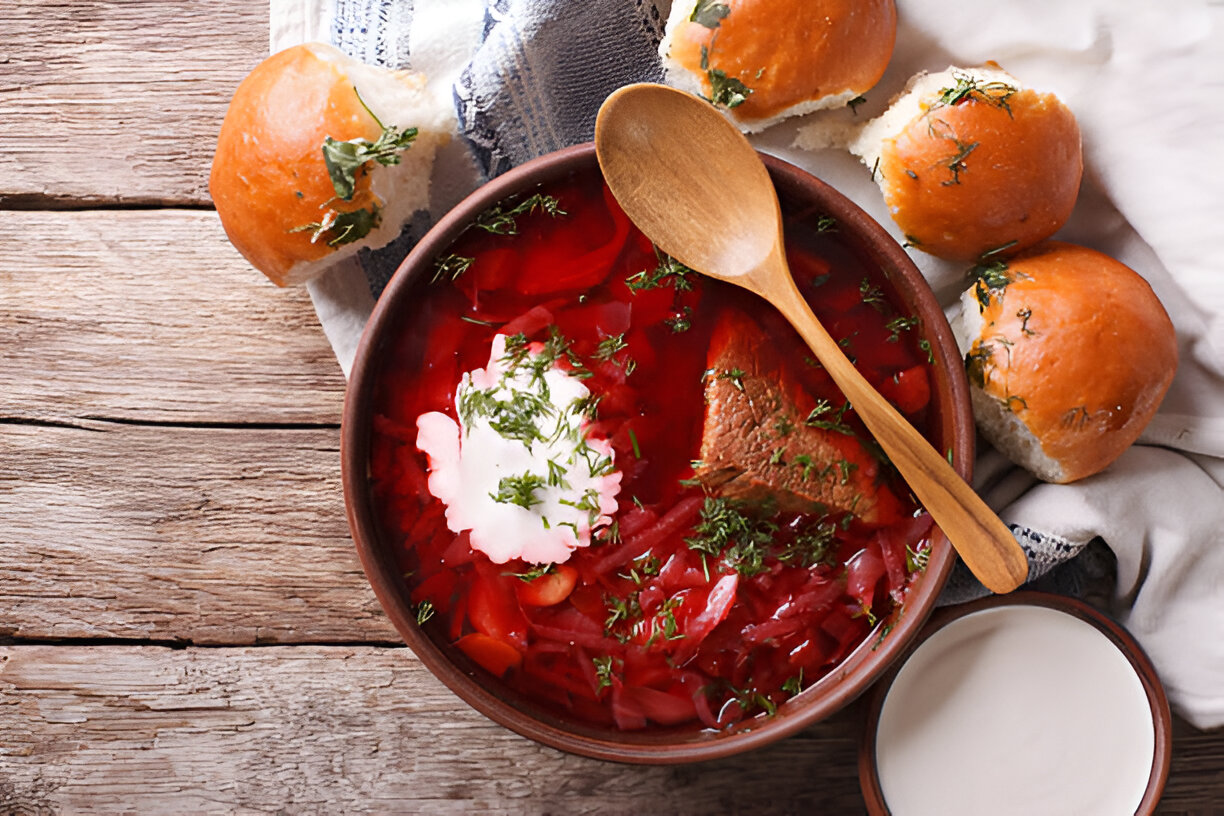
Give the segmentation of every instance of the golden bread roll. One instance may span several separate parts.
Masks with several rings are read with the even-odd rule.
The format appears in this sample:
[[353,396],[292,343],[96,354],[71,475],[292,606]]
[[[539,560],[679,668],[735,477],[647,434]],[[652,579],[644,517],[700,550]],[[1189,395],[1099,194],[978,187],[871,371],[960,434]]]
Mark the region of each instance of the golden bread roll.
[[238,87],[222,125],[210,175],[210,194],[232,245],[280,287],[305,282],[363,247],[377,248],[392,241],[415,211],[428,206],[429,178],[436,147],[450,136],[446,121],[428,101],[422,76],[372,67],[352,59],[331,46],[314,43],[289,48],[262,61]]
[[1132,444],[1156,412],[1177,369],[1177,341],[1171,320],[1147,281],[1129,267],[1093,249],[1051,240],[1011,258],[975,267],[976,281],[962,296],[962,313],[952,324],[966,362],[975,419],[981,432],[999,451],[1047,482],[1067,483],[1102,471]]
[[896,33],[896,8],[891,0],[707,0],[675,0],[660,49],[670,85],[698,93],[720,105],[743,130],[754,133],[791,115],[842,106],[871,88],[883,74],[892,55]]
[[950,68],[945,72],[915,76],[887,111],[864,127],[849,146],[873,172],[892,215],[910,245],[935,256],[957,260],[975,260],[987,253],[1014,253],[1050,237],[1066,222],[1075,204],[1082,174],[1081,135],[1074,114],[1054,95],[1025,88],[1011,75],[992,65],[974,69]]

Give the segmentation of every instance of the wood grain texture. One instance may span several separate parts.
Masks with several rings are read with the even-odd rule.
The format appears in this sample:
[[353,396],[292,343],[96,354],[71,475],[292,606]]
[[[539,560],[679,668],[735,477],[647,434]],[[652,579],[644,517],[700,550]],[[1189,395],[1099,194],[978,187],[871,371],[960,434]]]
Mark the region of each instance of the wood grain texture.
[[350,538],[344,516],[337,429],[232,429],[152,427],[86,421],[78,427],[0,426],[4,452],[0,465],[0,637],[36,639],[113,638],[233,644],[308,642],[401,642],[369,589]]
[[429,813],[433,814],[804,813],[853,814],[863,810],[855,776],[857,714],[852,710],[751,756],[682,767],[623,766],[561,754],[506,731],[465,706],[427,672],[406,649],[299,647],[175,650],[152,647],[0,647],[0,808],[72,812],[195,813]]
[[277,289],[229,246],[215,212],[178,210],[70,212],[4,212],[0,242],[0,418],[60,421],[91,417],[158,422],[227,423],[339,423],[345,382],[304,289]]
[[242,79],[268,51],[267,2],[145,0],[58,2],[51,0],[8,0],[0,5],[0,121],[0,206],[74,206],[117,203],[208,204],[207,178],[219,128],[231,96]]

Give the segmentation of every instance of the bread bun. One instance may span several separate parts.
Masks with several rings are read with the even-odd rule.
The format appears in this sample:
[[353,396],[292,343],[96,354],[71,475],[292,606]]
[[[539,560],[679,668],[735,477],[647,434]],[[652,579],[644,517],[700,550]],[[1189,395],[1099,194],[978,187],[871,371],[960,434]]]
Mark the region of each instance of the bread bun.
[[[260,63],[238,87],[221,127],[210,178],[210,194],[232,245],[279,286],[303,283],[363,247],[376,248],[392,241],[415,211],[428,205],[429,177],[436,146],[448,137],[449,127],[426,100],[423,77],[367,66],[324,44],[307,44],[283,50]],[[393,146],[382,152],[389,165],[372,159],[348,170],[354,185],[347,200],[338,193],[322,151],[326,139],[386,144],[414,126],[418,134],[405,149]],[[393,132],[387,137],[380,122]]]
[[1065,223],[1075,205],[1082,173],[1081,135],[1073,113],[1054,95],[1024,88],[1017,79],[992,63],[976,69],[951,68],[941,73],[916,75],[886,112],[865,126],[849,146],[874,173],[893,218],[912,246],[938,257],[972,261],[991,251],[1016,252],[1050,237]]
[[1006,260],[976,267],[977,281],[962,297],[962,312],[952,325],[966,362],[975,419],[984,437],[1012,460],[1047,482],[1068,483],[1103,470],[1134,442],[1155,413],[1169,387],[1177,367],[1177,342],[1170,318],[1147,282],[1129,267],[1095,250],[1052,240]]
[[700,94],[718,103],[743,130],[753,133],[792,115],[841,106],[873,87],[883,74],[892,55],[896,33],[896,9],[892,0],[675,0],[660,49],[670,85]]

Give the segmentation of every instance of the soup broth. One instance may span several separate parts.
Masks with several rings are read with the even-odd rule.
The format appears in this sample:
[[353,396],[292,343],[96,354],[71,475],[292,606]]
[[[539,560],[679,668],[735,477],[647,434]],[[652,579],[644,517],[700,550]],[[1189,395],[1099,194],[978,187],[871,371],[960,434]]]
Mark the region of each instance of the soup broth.
[[[694,723],[716,729],[771,712],[836,667],[894,611],[925,561],[931,524],[822,367],[773,308],[741,290],[701,277],[664,256],[627,220],[596,173],[578,175],[488,211],[438,259],[432,279],[418,280],[413,310],[400,316],[397,337],[382,355],[370,456],[370,478],[383,534],[395,543],[421,627],[437,641],[453,644],[486,672],[562,716],[627,730]],[[562,564],[495,563],[447,525],[446,505],[429,491],[429,461],[418,446],[417,419],[432,411],[456,417],[456,390],[464,375],[487,364],[495,335],[564,347],[562,366],[583,381],[595,405],[585,432],[610,442],[620,483],[616,509]],[[919,338],[916,319],[895,307],[882,275],[864,265],[822,214],[806,211],[786,221],[787,254],[799,288],[861,373],[925,433],[931,386],[930,351]],[[768,466],[819,489],[865,483],[845,507],[729,498],[701,472],[711,384],[743,386],[735,370],[710,370],[711,342],[731,315],[760,327],[796,390],[799,415],[760,410],[757,432],[778,441]],[[801,425],[818,432],[846,457],[820,460],[789,447]],[[868,521],[856,508],[875,507]]]

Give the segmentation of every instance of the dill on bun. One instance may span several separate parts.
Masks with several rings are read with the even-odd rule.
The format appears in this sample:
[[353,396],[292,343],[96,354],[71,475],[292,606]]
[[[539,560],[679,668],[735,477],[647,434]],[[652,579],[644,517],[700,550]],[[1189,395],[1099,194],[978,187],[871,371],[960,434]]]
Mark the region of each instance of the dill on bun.
[[258,269],[279,286],[299,284],[318,276],[333,264],[365,247],[376,248],[391,242],[415,212],[428,206],[430,173],[436,148],[450,137],[448,125],[427,101],[423,76],[365,65],[328,45],[313,43],[288,48],[262,61],[238,87],[222,124],[210,176],[210,193],[231,243]]
[[897,17],[893,0],[675,0],[660,49],[670,85],[702,95],[724,109],[741,130],[757,132],[789,116],[846,105],[876,84],[886,69],[895,45]]
[[975,260],[987,253],[1015,253],[1050,237],[1066,222],[1076,204],[1083,168],[1080,131],[1073,113],[1055,95],[1027,88],[993,63],[977,68],[950,68],[940,73],[915,75],[886,111],[861,129],[848,147],[872,170],[893,218],[911,246],[938,257],[955,260]]
[[952,325],[965,358],[975,419],[983,437],[1012,460],[1047,482],[1067,483],[1102,471],[1135,441],[1156,412],[1174,376],[1178,360],[1177,341],[1171,320],[1147,281],[1124,264],[1097,251],[1069,243],[1049,241],[1009,259],[981,263],[972,270],[977,280],[962,296],[960,315]]

